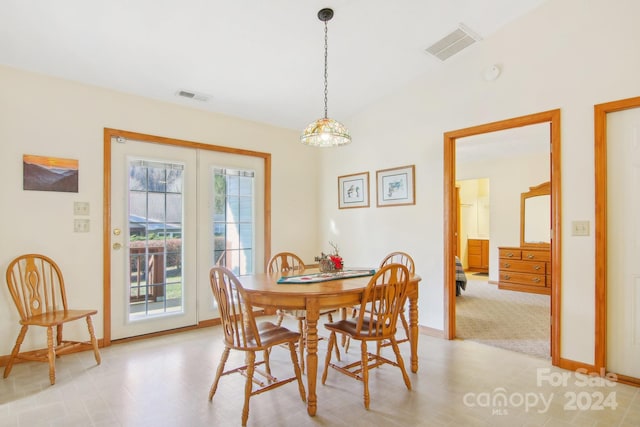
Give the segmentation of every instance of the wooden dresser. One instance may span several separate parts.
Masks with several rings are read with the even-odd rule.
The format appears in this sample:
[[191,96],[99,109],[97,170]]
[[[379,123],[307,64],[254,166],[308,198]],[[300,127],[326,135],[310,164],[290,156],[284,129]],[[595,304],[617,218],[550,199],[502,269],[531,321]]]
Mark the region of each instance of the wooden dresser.
[[468,271],[489,273],[489,240],[483,239],[468,239]]
[[551,279],[551,263],[550,248],[504,247],[499,247],[499,288],[503,289],[542,294],[550,294],[552,282]]

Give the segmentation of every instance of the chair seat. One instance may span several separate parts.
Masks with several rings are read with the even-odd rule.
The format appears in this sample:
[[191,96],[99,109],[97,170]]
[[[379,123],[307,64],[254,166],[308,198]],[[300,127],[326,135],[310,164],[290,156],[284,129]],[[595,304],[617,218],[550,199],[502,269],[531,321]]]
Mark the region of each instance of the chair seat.
[[40,315],[33,316],[23,321],[21,319],[20,323],[24,325],[45,326],[56,326],[71,321],[80,319],[97,314],[97,310],[59,310],[59,311],[44,313]]
[[[336,322],[324,324],[325,328],[332,331],[345,334],[355,339],[361,340],[365,340],[369,338],[371,334],[371,331],[375,331],[376,321],[365,317],[360,331],[358,333],[356,319],[352,319],[340,320]],[[371,337],[371,339],[378,340],[378,335]]]
[[[296,341],[300,338],[300,333],[292,331],[284,327],[279,326],[269,321],[258,323],[258,329],[262,346],[261,348],[267,347],[271,347],[275,345],[284,344],[289,342],[292,340]],[[257,348],[257,344],[253,338],[248,345]]]

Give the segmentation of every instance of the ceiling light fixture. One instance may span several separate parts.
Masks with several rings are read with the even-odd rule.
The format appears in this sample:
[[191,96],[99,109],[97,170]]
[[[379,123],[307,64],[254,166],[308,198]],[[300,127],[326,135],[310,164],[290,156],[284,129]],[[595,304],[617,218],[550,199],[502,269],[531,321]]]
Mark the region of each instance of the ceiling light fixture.
[[351,136],[345,126],[335,120],[328,118],[327,111],[328,87],[327,81],[328,79],[327,63],[328,51],[327,23],[333,16],[333,10],[329,8],[323,8],[318,13],[318,18],[324,22],[325,29],[324,58],[324,117],[313,122],[307,126],[300,138],[302,143],[310,146],[321,147],[331,147],[344,145],[351,142]]

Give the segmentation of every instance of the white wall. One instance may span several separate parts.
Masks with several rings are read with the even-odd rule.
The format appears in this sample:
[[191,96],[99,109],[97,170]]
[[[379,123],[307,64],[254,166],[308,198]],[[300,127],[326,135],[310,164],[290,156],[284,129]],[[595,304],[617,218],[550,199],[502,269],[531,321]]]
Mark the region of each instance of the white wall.
[[[103,336],[102,262],[103,131],[106,127],[205,143],[272,153],[272,251],[292,250],[311,262],[318,251],[317,226],[317,190],[318,150],[298,144],[298,132],[269,126],[132,96],[7,68],[0,66],[0,157],[3,163],[0,173],[0,201],[0,270],[3,274],[10,260],[21,253],[38,252],[49,255],[59,263],[65,275],[70,302],[75,306],[100,310],[95,322],[98,338]],[[22,154],[45,155],[79,160],[79,193],[22,191]],[[19,331],[18,316],[5,286],[0,299],[0,355],[9,354]],[[90,202],[90,233],[73,233],[73,201]],[[34,330],[29,333],[23,349],[41,348],[46,340]]]
[[[389,250],[402,249],[413,254],[418,272],[422,277],[419,311],[420,324],[442,330],[444,323],[443,290],[443,132],[558,108],[562,109],[562,303],[561,357],[585,363],[594,363],[594,279],[594,237],[572,237],[569,233],[571,220],[590,220],[593,231],[594,209],[594,161],[593,108],[594,104],[640,95],[640,57],[638,53],[640,2],[633,0],[551,0],[526,16],[442,64],[440,73],[418,81],[379,102],[351,119],[340,118],[352,131],[353,143],[341,150],[324,152],[321,174],[321,216],[322,240],[338,241],[347,264],[373,265]],[[416,164],[416,206],[340,210],[336,208],[336,176],[370,170],[375,179],[375,170],[409,164]],[[483,70],[496,62],[504,70],[497,80],[489,82],[482,79]],[[375,201],[375,180],[370,195]]]

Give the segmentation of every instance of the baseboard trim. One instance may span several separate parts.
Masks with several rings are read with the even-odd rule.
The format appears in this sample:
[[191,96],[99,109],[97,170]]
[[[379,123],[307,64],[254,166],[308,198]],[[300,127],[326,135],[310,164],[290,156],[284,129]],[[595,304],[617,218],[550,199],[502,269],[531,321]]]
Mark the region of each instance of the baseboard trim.
[[419,331],[420,334],[444,339],[445,335],[443,330],[433,328],[419,325],[418,327]]

